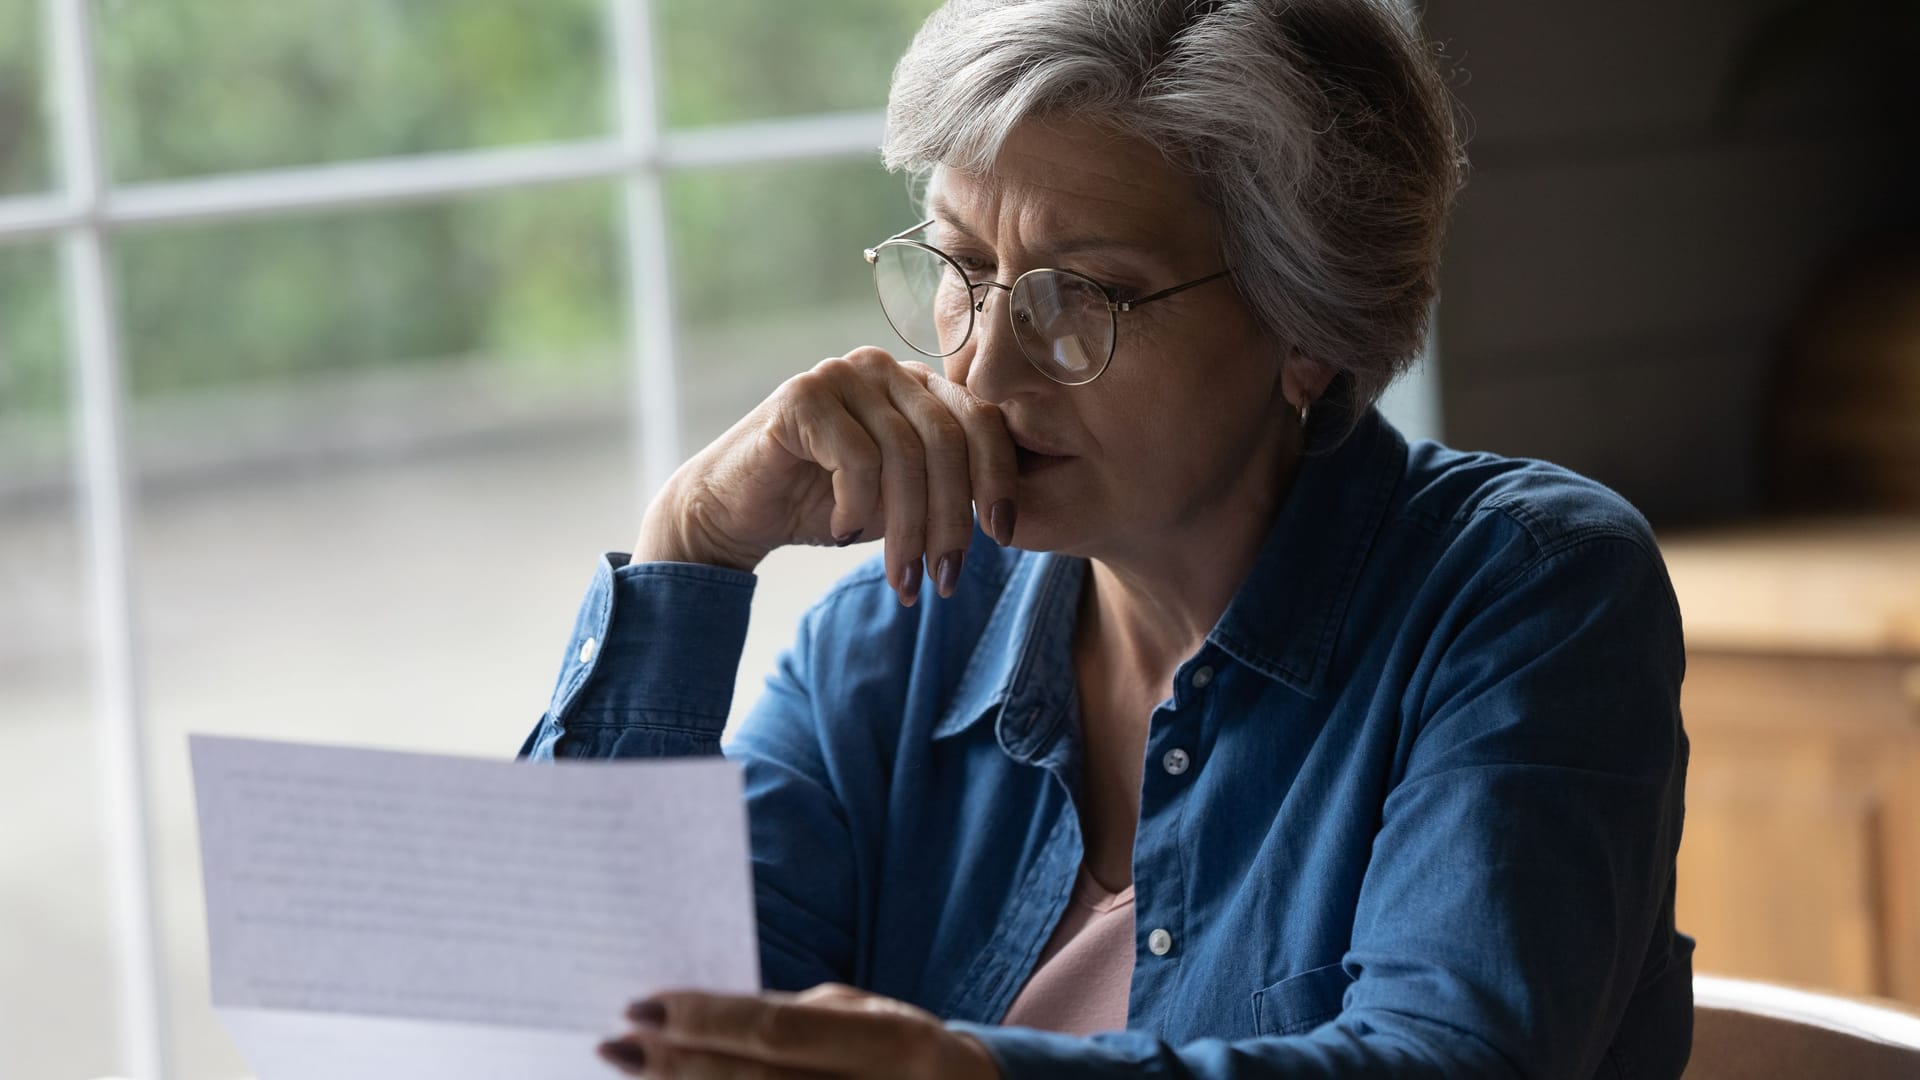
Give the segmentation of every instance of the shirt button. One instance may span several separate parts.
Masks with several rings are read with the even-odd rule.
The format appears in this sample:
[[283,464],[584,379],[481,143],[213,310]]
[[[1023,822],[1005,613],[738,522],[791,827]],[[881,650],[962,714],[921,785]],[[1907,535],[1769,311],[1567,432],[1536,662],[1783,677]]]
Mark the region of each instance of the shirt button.
[[1212,681],[1215,673],[1213,667],[1202,665],[1194,670],[1190,677],[1190,683],[1195,690],[1205,689]]
[[1149,951],[1156,956],[1165,956],[1172,950],[1172,937],[1168,931],[1162,928],[1156,928],[1149,933],[1148,942]]
[[1184,774],[1190,766],[1191,762],[1188,753],[1182,749],[1175,748],[1166,752],[1163,758],[1163,767],[1168,774],[1176,776]]
[[593,637],[588,637],[581,644],[578,655],[579,662],[583,664],[587,663],[593,658],[597,643]]

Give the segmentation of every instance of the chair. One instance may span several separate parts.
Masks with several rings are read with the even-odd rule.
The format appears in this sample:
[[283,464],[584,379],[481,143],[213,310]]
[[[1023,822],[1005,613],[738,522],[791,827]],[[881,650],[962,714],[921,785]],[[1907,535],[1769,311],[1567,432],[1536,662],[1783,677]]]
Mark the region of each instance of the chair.
[[1686,1080],[1778,1080],[1833,1077],[1845,1080],[1920,1080],[1920,1015],[1894,1003],[1809,992],[1761,982],[1701,975],[1694,978],[1695,1016],[1692,1053],[1685,1075]]

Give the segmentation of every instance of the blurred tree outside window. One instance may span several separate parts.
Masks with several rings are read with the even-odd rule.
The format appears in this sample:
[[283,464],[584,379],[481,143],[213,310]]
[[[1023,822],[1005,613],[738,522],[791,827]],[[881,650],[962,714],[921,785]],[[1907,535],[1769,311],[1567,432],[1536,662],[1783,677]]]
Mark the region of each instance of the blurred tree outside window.
[[121,183],[588,137],[613,129],[600,0],[274,0],[270,3],[236,3],[231,0],[96,0],[102,102],[113,177]]
[[[579,184],[532,198],[465,199],[341,214],[300,215],[229,225],[142,228],[114,240],[128,390],[133,401],[387,368],[456,370],[481,365],[552,386],[583,377],[618,378],[619,233],[607,190]],[[295,0],[248,6],[220,0],[95,0],[104,121],[115,184],[607,135],[612,129],[604,8],[600,0]],[[905,185],[868,159],[699,171],[669,178],[675,294],[697,364],[727,363],[697,344],[718,334],[782,340],[782,322],[853,319],[843,350],[872,340],[870,285],[857,251],[912,213]],[[934,3],[926,0],[658,0],[656,39],[665,120],[674,127],[710,125],[882,106],[892,65]],[[18,358],[10,379],[42,388],[12,393],[1,407],[21,415],[45,414],[48,353],[19,338],[57,309],[58,295],[19,287],[0,297],[0,347]],[[37,113],[42,79],[38,0],[1,0],[0,71],[0,114]],[[0,126],[0,191],[46,181],[44,125]],[[740,358],[748,384],[764,393],[769,364],[811,365],[813,354],[783,360]],[[691,383],[726,376],[705,369]]]
[[700,126],[808,114],[883,107],[892,68],[927,15],[938,5],[934,0],[656,0],[664,121],[670,127]]
[[549,187],[428,204],[148,230],[129,234],[116,243],[129,387],[136,398],[243,381],[388,365],[502,363],[560,376],[581,365],[580,346],[605,352],[618,336],[617,292],[621,272],[611,187],[604,183]]
[[45,244],[0,245],[0,491],[9,475],[63,475],[69,460],[70,434],[67,427],[69,379],[60,304],[58,268],[53,250]]
[[45,192],[54,181],[43,51],[42,0],[0,0],[0,197]]

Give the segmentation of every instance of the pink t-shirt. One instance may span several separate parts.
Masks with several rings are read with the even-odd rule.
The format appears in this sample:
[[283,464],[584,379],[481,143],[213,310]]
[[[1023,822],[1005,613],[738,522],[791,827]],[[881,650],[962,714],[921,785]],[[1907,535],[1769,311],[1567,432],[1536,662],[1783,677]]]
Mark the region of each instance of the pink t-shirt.
[[1076,1035],[1125,1029],[1130,985],[1134,962],[1134,887],[1130,885],[1118,893],[1108,892],[1081,866],[1069,902],[1030,977],[1009,1008],[1001,1024],[1042,1029]]

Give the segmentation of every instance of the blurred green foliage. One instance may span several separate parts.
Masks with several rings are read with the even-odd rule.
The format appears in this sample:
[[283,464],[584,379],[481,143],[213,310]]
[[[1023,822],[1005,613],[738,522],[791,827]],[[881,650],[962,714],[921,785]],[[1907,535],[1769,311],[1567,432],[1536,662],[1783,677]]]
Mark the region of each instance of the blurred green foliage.
[[681,319],[694,326],[738,319],[775,318],[784,310],[873,301],[871,271],[860,255],[862,249],[913,223],[906,178],[885,173],[874,161],[838,159],[767,166],[700,170],[673,175],[667,186],[677,307]]
[[582,137],[612,130],[607,65],[600,0],[273,0],[269,3],[236,3],[231,0],[96,0],[98,56],[113,175],[122,183],[223,172]]
[[892,68],[925,17],[938,4],[932,0],[655,0],[665,121],[672,126],[705,125],[801,114],[873,108],[884,103]]
[[0,0],[0,197],[44,190],[52,181],[49,127],[45,113],[43,29],[41,22],[41,0]]
[[[238,381],[392,365],[500,363],[560,377],[618,361],[623,290],[618,185],[601,182],[317,215],[143,229],[116,236],[113,248],[130,388],[136,397]],[[612,133],[611,74],[603,0],[95,0],[106,144],[116,184],[165,181],[219,173],[569,139]],[[765,319],[781,310],[864,299],[869,286],[858,249],[900,226],[910,210],[905,184],[869,158],[697,171],[668,178],[677,309],[691,325]],[[667,122],[695,126],[883,105],[890,68],[936,0],[656,0],[656,48]],[[63,399],[56,276],[45,246],[0,248],[0,424],[10,412],[49,408]],[[42,95],[45,60],[37,0],[0,0],[0,195],[47,189],[52,176]]]
[[606,360],[618,338],[621,272],[612,184],[601,182],[467,198],[449,202],[131,233],[116,242],[116,256],[130,388],[135,397],[253,378],[420,363],[481,362],[542,367],[561,377],[567,365],[591,358]]
[[0,246],[0,424],[11,414],[46,417],[60,412],[66,400],[67,375],[56,262],[52,248],[44,243]]

